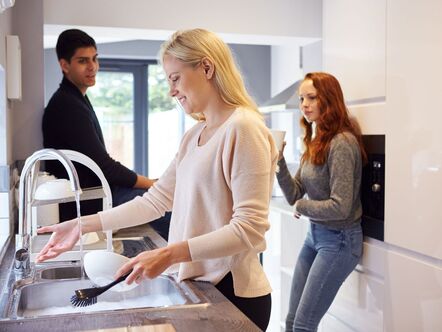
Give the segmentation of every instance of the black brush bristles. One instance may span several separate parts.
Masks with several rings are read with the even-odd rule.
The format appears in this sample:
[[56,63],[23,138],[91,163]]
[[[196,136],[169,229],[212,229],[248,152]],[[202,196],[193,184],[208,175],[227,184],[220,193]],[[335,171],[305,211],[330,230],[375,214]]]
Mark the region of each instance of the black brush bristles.
[[98,296],[112,287],[126,279],[130,274],[133,271],[131,270],[124,275],[119,277],[119,278],[104,286],[81,289],[75,290],[75,295],[71,297],[70,302],[75,306],[79,307],[83,307],[91,305],[97,303],[97,296]]
[[97,297],[85,298],[80,299],[75,295],[73,295],[70,300],[70,301],[74,306],[79,307],[84,307],[92,305],[96,303],[97,303]]

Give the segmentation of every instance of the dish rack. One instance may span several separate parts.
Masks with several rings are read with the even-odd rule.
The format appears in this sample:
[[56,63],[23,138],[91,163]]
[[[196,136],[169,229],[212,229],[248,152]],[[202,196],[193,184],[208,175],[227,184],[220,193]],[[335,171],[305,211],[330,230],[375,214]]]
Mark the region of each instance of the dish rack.
[[[70,160],[81,164],[87,167],[96,174],[101,183],[101,187],[87,188],[81,190],[80,197],[80,201],[99,199],[103,199],[103,211],[112,208],[112,194],[108,183],[103,173],[96,163],[90,158],[83,154],[72,150],[58,150]],[[87,241],[83,245],[83,255],[88,252],[94,250],[103,250],[112,251],[112,231],[91,233],[83,235],[83,241]],[[51,234],[37,234],[37,230],[38,226],[35,214],[27,213],[31,220],[27,223],[30,228],[30,240],[29,253],[31,262],[35,262],[36,257],[40,251],[49,240]],[[75,196],[53,199],[35,199],[36,184],[32,182],[30,193],[30,204],[24,208],[30,209],[51,204],[71,202],[75,201]],[[63,253],[56,257],[47,261],[79,261],[81,258],[80,247],[78,243],[71,250]],[[39,162],[36,162],[32,173],[38,175],[39,167]],[[39,160],[57,160],[55,157],[46,156]],[[93,242],[86,239],[91,239],[92,234]]]

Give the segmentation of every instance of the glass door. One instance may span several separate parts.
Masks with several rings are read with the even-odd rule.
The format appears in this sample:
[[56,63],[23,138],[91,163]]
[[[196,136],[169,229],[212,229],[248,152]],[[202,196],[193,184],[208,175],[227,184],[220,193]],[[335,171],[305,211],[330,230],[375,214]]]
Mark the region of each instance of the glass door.
[[100,70],[97,75],[96,80],[96,85],[88,90],[87,94],[90,99],[100,123],[105,141],[106,148],[111,157],[131,169],[135,169],[134,146],[135,127],[134,122],[134,76],[133,72],[116,71]]

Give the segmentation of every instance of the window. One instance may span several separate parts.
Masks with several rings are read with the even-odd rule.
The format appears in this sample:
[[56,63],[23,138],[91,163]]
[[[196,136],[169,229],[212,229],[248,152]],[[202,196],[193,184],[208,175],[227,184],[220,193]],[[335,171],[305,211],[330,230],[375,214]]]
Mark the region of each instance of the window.
[[191,119],[186,120],[183,112],[176,107],[176,103],[169,95],[169,89],[166,77],[161,67],[156,61],[128,60],[100,59],[100,70],[97,76],[96,85],[88,90],[88,95],[93,105],[102,128],[107,150],[112,157],[138,173],[154,178],[160,177],[173,158],[178,148],[183,133],[192,123]]

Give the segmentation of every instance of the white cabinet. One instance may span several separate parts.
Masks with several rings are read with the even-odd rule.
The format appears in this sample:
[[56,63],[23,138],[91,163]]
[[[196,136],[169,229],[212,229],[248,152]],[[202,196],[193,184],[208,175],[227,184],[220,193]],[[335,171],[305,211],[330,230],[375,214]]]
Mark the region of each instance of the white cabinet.
[[385,134],[387,124],[385,102],[387,97],[386,80],[386,0],[363,1],[359,0],[334,0],[336,1],[323,1],[323,70],[332,74],[340,81],[350,111],[359,121],[363,134]]
[[324,319],[321,323],[323,332],[337,331],[334,327],[339,322],[351,331],[372,332],[383,332],[384,294],[385,288],[383,279],[377,277],[373,275],[362,266],[358,266],[348,277],[341,287],[337,295],[327,313],[329,319]]
[[333,74],[341,82],[346,100],[354,102],[359,102],[384,99],[386,94],[385,79],[385,65],[386,57],[385,53],[386,17],[386,0],[363,1],[359,0],[336,0],[323,2],[323,49],[324,55],[323,60],[324,70]]
[[327,313],[322,320],[320,326],[319,332],[357,331],[360,332],[380,332],[384,331],[384,300],[385,288],[383,276],[379,274],[383,269],[383,263],[385,260],[386,251],[364,241],[364,251],[362,260],[355,270],[350,274],[341,287]]
[[435,258],[442,259],[441,235],[442,231],[442,106],[440,77],[442,76],[442,21],[439,16],[442,11],[442,1],[438,0],[406,1],[398,0],[389,0],[387,11],[387,96],[386,167],[386,216],[385,241],[392,244]]
[[350,327],[344,322],[337,318],[331,315],[327,314],[325,314],[318,329],[318,332],[355,332],[355,330]]
[[386,260],[387,273],[385,280],[386,285],[385,304],[385,319],[386,331],[414,332],[414,331],[437,332],[442,331],[442,264],[440,260],[419,260],[404,253],[389,251]]

